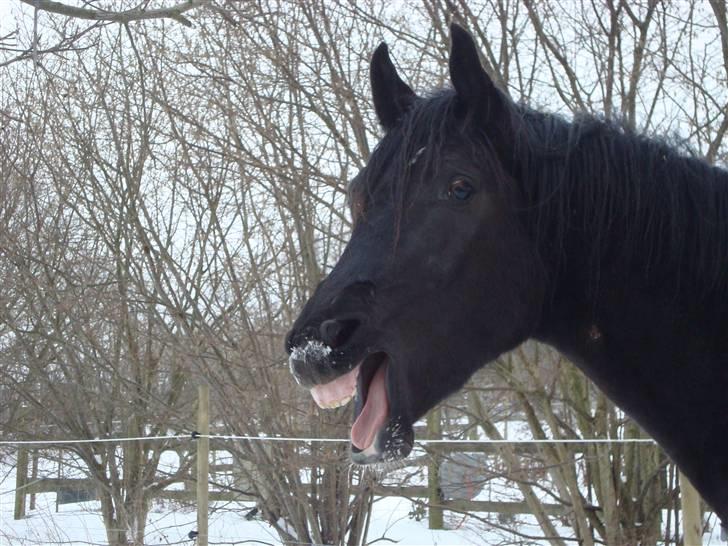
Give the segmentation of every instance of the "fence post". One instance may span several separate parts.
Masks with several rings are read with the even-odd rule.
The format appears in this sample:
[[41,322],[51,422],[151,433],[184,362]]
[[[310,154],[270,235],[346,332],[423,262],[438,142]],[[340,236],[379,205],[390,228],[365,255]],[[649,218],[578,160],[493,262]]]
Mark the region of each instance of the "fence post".
[[684,474],[680,470],[679,474],[680,496],[683,525],[683,542],[684,546],[698,546],[702,544],[702,532],[703,528],[702,515],[700,504],[700,498],[698,492]]
[[208,514],[209,496],[208,487],[209,465],[209,430],[209,386],[205,384],[199,386],[198,421],[197,429],[201,436],[197,440],[197,538],[197,546],[208,546]]
[[[435,453],[429,458],[428,469],[428,527],[431,529],[443,529],[443,507],[442,509],[443,497],[440,482],[440,465],[442,457],[439,450],[435,450]],[[441,409],[437,406],[427,414],[427,435],[429,439],[441,439],[442,435],[441,420]]]
[[25,517],[26,513],[26,490],[28,467],[28,453],[26,448],[22,447],[18,447],[16,467],[15,505],[14,506],[14,520],[19,520]]
[[[33,450],[31,469],[31,484],[37,480],[38,476],[39,454],[37,449]],[[30,504],[29,508],[32,513],[36,508],[36,494],[31,492],[30,497]]]

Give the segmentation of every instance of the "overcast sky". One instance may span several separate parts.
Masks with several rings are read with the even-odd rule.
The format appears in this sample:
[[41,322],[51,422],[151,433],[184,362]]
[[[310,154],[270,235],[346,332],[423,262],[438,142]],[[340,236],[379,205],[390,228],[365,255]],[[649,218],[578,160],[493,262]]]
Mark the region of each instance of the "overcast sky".
[[32,8],[24,4],[18,0],[0,0],[0,36],[6,35],[16,29],[17,22],[17,18],[23,14],[30,17],[32,12]]

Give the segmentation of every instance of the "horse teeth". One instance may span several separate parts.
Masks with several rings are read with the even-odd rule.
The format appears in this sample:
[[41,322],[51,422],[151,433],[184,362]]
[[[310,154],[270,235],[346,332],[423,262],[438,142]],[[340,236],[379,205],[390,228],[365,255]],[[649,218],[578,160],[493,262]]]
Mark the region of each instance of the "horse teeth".
[[340,407],[345,405],[352,399],[352,395],[348,395],[343,398],[331,402],[323,406],[324,409],[332,409]]

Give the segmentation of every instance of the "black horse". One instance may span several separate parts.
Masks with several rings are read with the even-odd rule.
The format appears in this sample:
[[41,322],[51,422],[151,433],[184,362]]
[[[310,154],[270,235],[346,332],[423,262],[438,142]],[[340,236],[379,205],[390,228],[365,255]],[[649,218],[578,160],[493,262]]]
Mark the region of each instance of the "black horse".
[[355,229],[339,261],[308,302],[287,337],[291,371],[322,407],[339,406],[355,396],[355,418],[351,433],[353,461],[367,463],[405,457],[413,445],[412,424],[445,397],[459,389],[476,370],[530,337],[550,344],[574,361],[595,383],[662,445],[724,522],[728,522],[728,173],[657,140],[637,135],[619,125],[588,116],[571,122],[518,105],[497,89],[480,64],[476,46],[467,32],[453,25],[449,65],[452,87],[420,98],[399,78],[383,43],[370,62],[374,107],[386,133],[365,167],[351,182],[349,190]]

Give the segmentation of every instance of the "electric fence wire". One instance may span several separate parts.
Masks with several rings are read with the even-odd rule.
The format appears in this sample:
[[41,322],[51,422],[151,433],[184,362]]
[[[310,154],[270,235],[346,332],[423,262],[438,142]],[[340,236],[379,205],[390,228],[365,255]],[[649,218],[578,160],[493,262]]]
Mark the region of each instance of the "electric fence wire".
[[[310,443],[314,442],[329,443],[349,443],[351,439],[333,438],[316,438],[281,436],[257,435],[203,435],[196,432],[184,434],[153,436],[127,437],[80,439],[20,440],[0,440],[0,446],[47,446],[96,443],[116,443],[142,441],[184,440],[195,440],[199,438],[206,438],[212,440],[238,441],[279,442],[293,442]],[[639,443],[656,444],[655,440],[648,438],[555,438],[533,439],[481,439],[471,440],[447,438],[449,439],[426,439],[416,440],[414,444],[424,446],[438,444],[467,444],[471,445],[490,444],[628,444]]]

